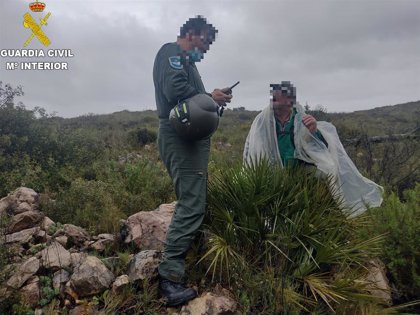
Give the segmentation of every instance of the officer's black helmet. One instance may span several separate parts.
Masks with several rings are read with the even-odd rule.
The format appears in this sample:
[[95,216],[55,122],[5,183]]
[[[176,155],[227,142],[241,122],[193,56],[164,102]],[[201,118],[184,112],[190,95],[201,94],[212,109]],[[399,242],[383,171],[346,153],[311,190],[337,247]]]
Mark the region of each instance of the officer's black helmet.
[[219,122],[218,106],[211,97],[205,94],[198,94],[176,105],[171,111],[169,117],[171,124],[181,138],[188,141],[197,141],[211,136],[217,129]]

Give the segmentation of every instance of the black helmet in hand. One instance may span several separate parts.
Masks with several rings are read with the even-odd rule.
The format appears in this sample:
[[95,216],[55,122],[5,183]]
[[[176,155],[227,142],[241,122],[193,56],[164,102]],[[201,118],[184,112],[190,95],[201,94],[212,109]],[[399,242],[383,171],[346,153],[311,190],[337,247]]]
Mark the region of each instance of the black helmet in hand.
[[181,138],[188,141],[197,141],[211,136],[217,129],[219,122],[218,106],[211,97],[205,94],[198,94],[176,105],[171,111],[169,117],[171,124]]

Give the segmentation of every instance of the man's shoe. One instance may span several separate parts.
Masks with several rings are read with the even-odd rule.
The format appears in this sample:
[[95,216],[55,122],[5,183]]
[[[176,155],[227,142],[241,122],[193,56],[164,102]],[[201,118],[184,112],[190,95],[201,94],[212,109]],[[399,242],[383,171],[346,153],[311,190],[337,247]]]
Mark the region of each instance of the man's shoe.
[[180,283],[174,282],[167,279],[161,278],[159,281],[159,291],[161,295],[167,299],[167,306],[176,306],[181,305],[196,297],[198,293],[194,289],[186,287]]

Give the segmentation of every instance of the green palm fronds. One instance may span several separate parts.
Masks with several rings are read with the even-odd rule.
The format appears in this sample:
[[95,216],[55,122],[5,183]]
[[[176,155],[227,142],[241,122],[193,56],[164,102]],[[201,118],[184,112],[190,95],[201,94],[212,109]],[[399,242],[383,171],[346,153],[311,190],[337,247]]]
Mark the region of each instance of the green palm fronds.
[[205,230],[208,235],[207,252],[199,262],[207,264],[212,277],[225,281],[236,290],[243,300],[245,295],[249,304],[247,312],[265,314],[326,314],[355,305],[376,305],[380,303],[370,296],[366,285],[367,262],[379,252],[381,237],[361,239],[356,231],[368,221],[367,215],[349,219],[339,205],[329,185],[330,178],[322,179],[315,176],[313,171],[304,167],[286,170],[275,166],[263,160],[251,165],[232,168],[213,177],[209,185],[209,211],[206,219]]

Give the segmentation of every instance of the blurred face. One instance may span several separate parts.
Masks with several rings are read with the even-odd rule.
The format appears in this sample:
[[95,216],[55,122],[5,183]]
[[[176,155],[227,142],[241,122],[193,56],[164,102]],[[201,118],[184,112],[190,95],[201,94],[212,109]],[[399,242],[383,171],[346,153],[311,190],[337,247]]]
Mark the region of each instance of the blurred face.
[[202,52],[203,53],[207,52],[209,49],[210,44],[214,41],[214,38],[207,33],[209,32],[204,32],[199,35],[195,35],[192,33],[190,33],[190,39],[191,49],[195,49],[196,48]]
[[294,98],[288,96],[283,94],[281,91],[275,90],[273,91],[272,92],[272,102],[273,110],[276,112],[280,111],[284,112],[292,109],[294,102]]

